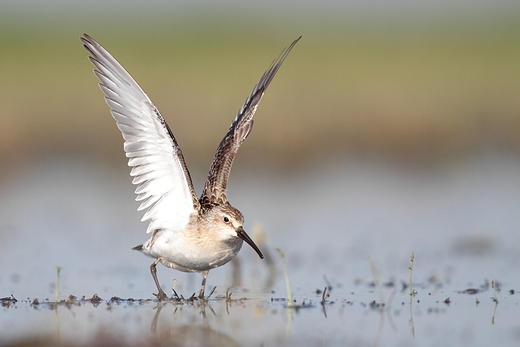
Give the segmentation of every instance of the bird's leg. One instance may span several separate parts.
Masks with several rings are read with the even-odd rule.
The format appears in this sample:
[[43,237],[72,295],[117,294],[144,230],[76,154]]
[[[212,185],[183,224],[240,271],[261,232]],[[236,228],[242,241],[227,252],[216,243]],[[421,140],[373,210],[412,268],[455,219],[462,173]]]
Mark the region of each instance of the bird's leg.
[[150,270],[153,278],[158,289],[158,293],[153,295],[158,297],[159,300],[167,299],[167,297],[160,285],[156,274],[157,270],[156,271],[156,266],[160,261],[161,257],[157,258],[155,262],[150,266]]
[[199,299],[204,299],[204,295],[205,289],[206,279],[209,272],[209,270],[205,270],[207,271],[203,271],[202,274],[203,278],[201,287],[199,297]]

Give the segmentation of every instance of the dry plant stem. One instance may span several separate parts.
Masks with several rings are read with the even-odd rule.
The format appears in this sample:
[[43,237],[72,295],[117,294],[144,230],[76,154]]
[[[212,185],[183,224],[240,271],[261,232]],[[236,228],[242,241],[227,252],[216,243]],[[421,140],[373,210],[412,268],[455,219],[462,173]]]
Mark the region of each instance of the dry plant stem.
[[288,299],[288,304],[287,306],[289,309],[287,313],[288,317],[287,316],[286,335],[286,340],[289,336],[292,317],[292,303],[293,301],[290,286],[288,275],[287,267],[284,252],[277,248],[278,253],[279,252],[281,259],[282,257],[283,269],[285,278],[286,288]]
[[62,268],[58,266],[56,266],[57,274],[56,286],[55,291],[55,303],[58,303],[59,299],[59,295],[60,279],[60,272]]
[[415,337],[415,331],[413,318],[412,305],[412,300],[410,300],[410,305],[409,313],[410,317],[409,321],[409,325],[411,329],[412,338],[413,337]]
[[394,298],[397,293],[397,289],[394,289],[391,294],[386,305],[387,310],[386,310],[388,321],[390,324],[393,330],[396,331],[398,330],[396,325],[392,318],[392,314],[390,312],[390,308]]
[[283,265],[283,268],[285,280],[287,294],[288,306],[291,307],[292,305],[292,297],[290,285],[287,268],[286,261],[285,257],[284,252],[277,248],[277,250],[279,253],[281,257]]
[[412,300],[413,294],[412,277],[413,269],[414,257],[414,253],[413,251],[410,257],[410,260],[409,267],[408,267],[410,271],[409,277],[410,281],[409,285],[410,289],[410,300]]
[[409,325],[410,325],[412,337],[415,337],[415,331],[413,319],[412,305],[413,293],[414,293],[412,283],[413,266],[414,260],[414,253],[413,251],[410,257],[410,262],[408,267],[410,271],[409,277],[410,279],[410,284],[409,282],[410,290],[410,313],[409,311],[410,316]]
[[494,297],[493,300],[497,303],[498,303],[498,299],[497,294],[495,288],[495,281],[493,281],[495,280],[491,281],[491,285],[493,292]]
[[385,303],[384,299],[384,296],[381,285],[380,285],[378,277],[378,272],[375,263],[371,257],[367,257],[367,261],[369,262],[372,272],[374,280],[374,282],[378,291],[380,298],[380,303],[383,307]]
[[498,305],[498,301],[495,301],[495,306],[493,312],[493,314],[491,320],[492,325],[494,325],[495,321],[496,312]]

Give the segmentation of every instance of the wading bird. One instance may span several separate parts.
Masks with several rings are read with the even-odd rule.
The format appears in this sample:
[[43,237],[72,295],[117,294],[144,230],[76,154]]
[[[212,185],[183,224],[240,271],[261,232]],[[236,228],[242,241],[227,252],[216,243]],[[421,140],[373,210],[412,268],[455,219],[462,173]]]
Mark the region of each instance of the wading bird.
[[243,228],[244,218],[240,211],[230,205],[226,195],[226,190],[230,172],[237,151],[249,134],[253,125],[253,116],[264,93],[287,56],[300,37],[283,51],[262,76],[233,121],[217,149],[201,196],[198,200],[181,150],[170,128],[156,107],[132,77],[114,57],[89,35],[85,34],[80,38],[90,55],[89,59],[95,67],[94,71],[102,91],[125,141],[124,147],[133,178],[132,184],[136,184],[136,201],[143,201],[137,210],[147,210],[142,220],[151,220],[146,232],[152,234],[149,240],[133,249],[155,259],[149,268],[158,290],[157,297],[161,299],[167,298],[159,283],[155,269],[158,263],[183,272],[201,272],[203,277],[199,297],[204,298],[206,280],[209,270],[224,265],[236,256],[245,240],[263,259],[262,253]]

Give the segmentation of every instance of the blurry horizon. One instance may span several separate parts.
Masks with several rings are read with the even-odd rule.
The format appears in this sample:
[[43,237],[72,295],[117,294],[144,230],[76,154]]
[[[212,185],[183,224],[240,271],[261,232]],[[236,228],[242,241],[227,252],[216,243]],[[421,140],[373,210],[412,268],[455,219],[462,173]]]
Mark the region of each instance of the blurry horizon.
[[187,1],[138,3],[108,2],[1,2],[0,67],[2,82],[0,89],[0,160],[8,165],[47,156],[68,155],[98,158],[108,163],[125,161],[122,149],[122,139],[110,115],[78,37],[84,32],[92,36],[119,60],[156,104],[177,137],[190,165],[206,170],[221,137],[257,80],[282,49],[298,36],[304,35],[272,83],[259,107],[254,130],[238,156],[282,167],[299,166],[325,156],[375,156],[393,160],[426,163],[463,158],[488,149],[518,154],[520,148],[520,7],[515,1],[484,1],[416,2],[397,0],[389,2],[333,1],[318,5],[310,1],[267,2],[243,5],[233,1],[200,4]]

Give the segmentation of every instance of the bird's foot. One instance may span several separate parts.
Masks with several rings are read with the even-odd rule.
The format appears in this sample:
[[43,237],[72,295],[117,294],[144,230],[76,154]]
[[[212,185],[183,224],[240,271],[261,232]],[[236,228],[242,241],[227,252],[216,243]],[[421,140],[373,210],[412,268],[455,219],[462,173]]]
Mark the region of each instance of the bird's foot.
[[211,291],[208,296],[205,297],[204,294],[205,293],[201,291],[201,292],[198,297],[199,300],[203,300],[205,301],[209,300],[209,299],[213,294],[215,291],[217,287],[215,285]]
[[158,301],[166,300],[168,299],[167,295],[163,292],[165,291],[160,290],[159,293],[155,294],[154,292],[153,295],[155,296],[160,300]]

